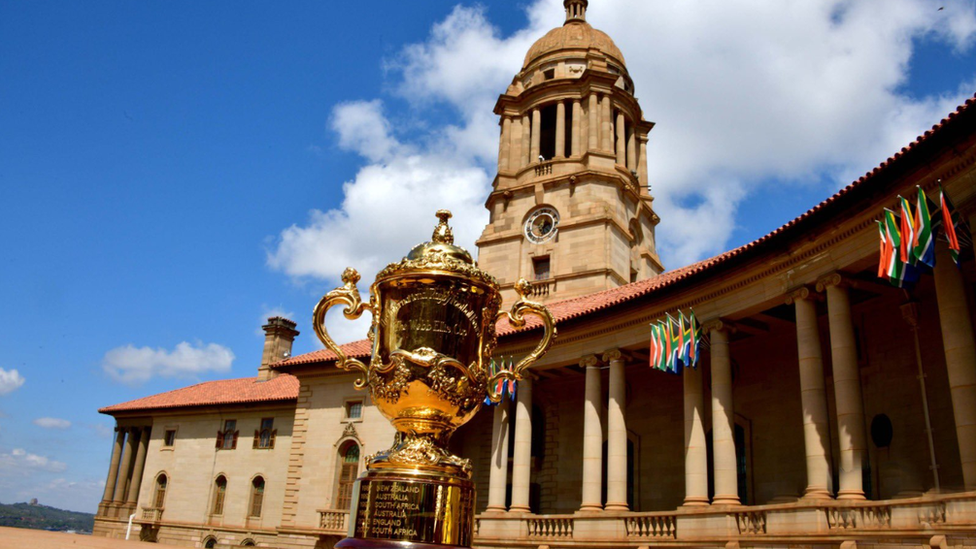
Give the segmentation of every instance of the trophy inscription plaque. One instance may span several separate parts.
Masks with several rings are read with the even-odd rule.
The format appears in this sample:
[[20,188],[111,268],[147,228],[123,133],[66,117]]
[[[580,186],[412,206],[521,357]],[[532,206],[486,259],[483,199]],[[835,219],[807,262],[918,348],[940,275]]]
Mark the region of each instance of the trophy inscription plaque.
[[[374,404],[396,429],[392,448],[366,457],[366,470],[355,483],[348,537],[335,546],[341,548],[364,547],[470,547],[472,542],[475,498],[470,462],[446,450],[452,432],[472,418],[486,398],[499,402],[498,381],[519,379],[523,371],[547,351],[557,333],[552,316],[545,307],[526,298],[530,285],[523,278],[515,286],[519,299],[508,312],[500,312],[501,298],[496,279],[476,267],[470,253],[454,244],[447,210],[440,210],[431,241],[414,247],[405,258],[382,269],[371,286],[369,301],[363,302],[356,285],[361,276],[349,267],[342,275],[343,286],[326,294],[313,311],[313,327],[320,340],[337,355],[337,366],[358,374],[355,387],[368,390]],[[524,326],[526,313],[540,317],[544,334],[536,348],[510,369],[492,372],[489,366],[496,341],[495,323],[504,316],[515,327]],[[324,323],[326,311],[336,304],[343,304],[345,317],[355,319],[368,309],[373,315],[368,335],[373,345],[369,365],[345,355],[327,333]]]

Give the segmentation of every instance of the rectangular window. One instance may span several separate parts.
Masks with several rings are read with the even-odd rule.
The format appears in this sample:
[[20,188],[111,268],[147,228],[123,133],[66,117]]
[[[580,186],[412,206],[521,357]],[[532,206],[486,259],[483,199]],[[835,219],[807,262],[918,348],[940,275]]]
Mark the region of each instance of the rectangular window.
[[171,447],[175,445],[176,429],[166,429],[164,436],[163,447]]
[[230,419],[232,420],[225,420],[223,430],[218,432],[216,444],[217,449],[234,449],[236,448],[239,431],[236,430],[236,420]]
[[533,268],[535,280],[546,280],[550,278],[550,259],[548,255],[544,257],[533,258]]
[[362,401],[348,401],[346,404],[346,419],[362,419]]
[[253,448],[258,449],[270,449],[274,447],[276,435],[276,429],[274,429],[274,418],[261,418],[260,429],[256,430],[254,436]]

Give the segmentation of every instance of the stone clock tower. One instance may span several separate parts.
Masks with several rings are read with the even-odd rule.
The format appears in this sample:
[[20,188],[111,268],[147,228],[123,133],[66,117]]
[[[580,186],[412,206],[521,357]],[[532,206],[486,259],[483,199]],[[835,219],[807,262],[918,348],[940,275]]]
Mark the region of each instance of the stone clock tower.
[[533,282],[535,298],[547,301],[587,294],[655,276],[664,270],[655,248],[655,228],[660,218],[654,213],[647,178],[646,151],[647,137],[654,124],[644,120],[621,52],[607,35],[586,23],[587,0],[565,0],[566,18],[564,25],[548,32],[529,49],[522,68],[494,108],[501,125],[498,172],[486,204],[491,218],[478,241],[480,267],[498,277],[506,303],[514,299],[513,285],[521,276]]

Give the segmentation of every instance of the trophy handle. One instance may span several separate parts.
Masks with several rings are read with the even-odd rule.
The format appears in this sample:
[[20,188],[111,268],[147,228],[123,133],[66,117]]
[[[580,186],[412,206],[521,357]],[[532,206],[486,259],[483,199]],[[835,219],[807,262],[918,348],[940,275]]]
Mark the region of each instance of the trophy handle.
[[511,325],[517,328],[525,325],[524,313],[534,314],[542,320],[544,330],[543,337],[534,350],[521,360],[510,370],[502,370],[494,374],[489,380],[488,397],[492,402],[500,402],[501,394],[497,392],[498,381],[502,380],[515,381],[521,379],[523,371],[547,352],[557,334],[554,318],[548,309],[540,303],[526,299],[526,295],[531,287],[530,283],[522,277],[515,285],[515,290],[519,296],[519,300],[514,304],[509,312],[499,312],[496,320],[507,316]]
[[348,357],[340,348],[329,335],[325,326],[325,317],[328,310],[335,304],[345,304],[344,315],[347,319],[354,320],[360,317],[365,309],[373,312],[371,305],[363,302],[356,285],[360,278],[359,273],[351,267],[345,269],[342,275],[343,286],[328,292],[315,307],[313,313],[313,327],[316,334],[325,346],[337,355],[336,366],[347,371],[354,371],[360,375],[354,382],[355,389],[362,389],[366,387],[368,370],[364,363],[357,359]]

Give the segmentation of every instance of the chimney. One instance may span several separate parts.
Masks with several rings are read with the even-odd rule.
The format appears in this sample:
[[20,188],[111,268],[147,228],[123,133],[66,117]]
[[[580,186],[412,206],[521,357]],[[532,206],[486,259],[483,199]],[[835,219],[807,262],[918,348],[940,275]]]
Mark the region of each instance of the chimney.
[[266,335],[262,359],[258,374],[259,381],[264,381],[275,377],[278,373],[269,367],[275,363],[290,357],[294,339],[299,333],[296,329],[296,323],[284,317],[276,316],[268,319],[268,323],[262,327]]

